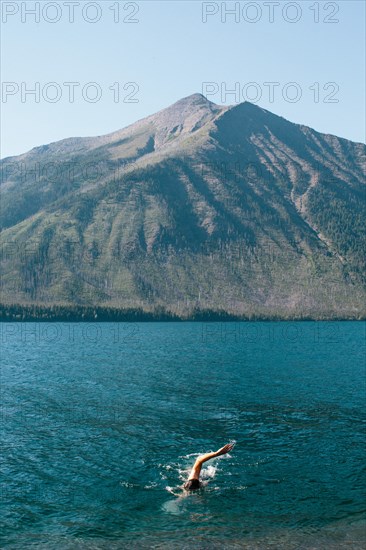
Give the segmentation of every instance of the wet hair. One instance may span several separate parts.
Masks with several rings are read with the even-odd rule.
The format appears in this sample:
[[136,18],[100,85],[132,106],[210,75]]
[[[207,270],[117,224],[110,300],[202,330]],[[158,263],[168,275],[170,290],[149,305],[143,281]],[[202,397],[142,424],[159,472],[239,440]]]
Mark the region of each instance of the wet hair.
[[184,484],[184,488],[188,490],[195,490],[200,488],[201,487],[201,483],[200,482],[198,479],[190,479]]

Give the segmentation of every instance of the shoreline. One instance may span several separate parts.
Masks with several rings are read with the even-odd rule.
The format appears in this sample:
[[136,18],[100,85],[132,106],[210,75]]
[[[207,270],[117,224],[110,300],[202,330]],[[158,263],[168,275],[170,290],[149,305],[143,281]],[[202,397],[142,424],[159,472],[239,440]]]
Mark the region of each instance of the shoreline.
[[108,306],[82,306],[70,304],[52,304],[48,305],[32,303],[26,304],[11,303],[7,304],[0,303],[0,322],[89,322],[207,322],[297,322],[366,321],[366,313],[351,314],[347,315],[331,314],[285,314],[276,313],[268,314],[258,313],[238,314],[223,310],[203,309],[195,308],[179,314],[160,306],[148,311],[140,307],[119,308]]

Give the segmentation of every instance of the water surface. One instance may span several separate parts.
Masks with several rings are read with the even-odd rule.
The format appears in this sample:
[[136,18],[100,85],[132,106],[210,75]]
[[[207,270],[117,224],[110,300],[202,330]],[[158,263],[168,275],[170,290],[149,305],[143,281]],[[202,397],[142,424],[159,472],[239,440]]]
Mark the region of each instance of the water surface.
[[[360,322],[310,323],[94,323],[1,323],[1,431],[2,435],[1,472],[2,477],[1,512],[2,546],[8,548],[276,548],[364,548],[366,539],[365,392],[365,324]],[[220,447],[233,438],[238,443],[230,454],[210,462],[203,471],[204,489],[187,496],[180,489],[197,455]]]

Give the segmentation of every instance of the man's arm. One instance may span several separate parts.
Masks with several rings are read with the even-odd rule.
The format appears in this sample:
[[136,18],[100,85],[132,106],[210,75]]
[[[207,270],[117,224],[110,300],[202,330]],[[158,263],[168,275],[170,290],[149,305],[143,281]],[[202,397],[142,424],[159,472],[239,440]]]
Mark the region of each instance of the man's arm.
[[234,444],[228,444],[215,452],[207,453],[198,457],[196,460],[191,472],[189,479],[195,478],[198,479],[200,474],[203,463],[213,458],[220,456],[229,452],[233,448]]
[[226,444],[226,445],[215,452],[207,453],[198,457],[196,461],[196,463],[198,462],[202,464],[203,463],[211,459],[222,455],[227,453],[232,449],[234,445],[232,444]]

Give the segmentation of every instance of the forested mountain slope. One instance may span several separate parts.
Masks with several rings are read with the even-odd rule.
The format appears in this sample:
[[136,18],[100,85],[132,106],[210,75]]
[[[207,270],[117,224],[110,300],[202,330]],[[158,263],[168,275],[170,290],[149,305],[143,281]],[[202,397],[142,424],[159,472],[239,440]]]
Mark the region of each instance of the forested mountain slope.
[[194,94],[153,115],[114,133],[93,138],[72,138],[33,149],[26,154],[1,160],[1,302],[9,303],[68,304],[142,308],[150,310],[162,306],[177,314],[188,314],[193,308],[222,310],[237,314],[268,316],[330,318],[336,317],[359,318],[365,314],[365,146],[295,124],[247,102],[230,107],[217,106],[198,94]]

